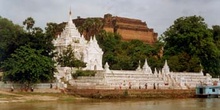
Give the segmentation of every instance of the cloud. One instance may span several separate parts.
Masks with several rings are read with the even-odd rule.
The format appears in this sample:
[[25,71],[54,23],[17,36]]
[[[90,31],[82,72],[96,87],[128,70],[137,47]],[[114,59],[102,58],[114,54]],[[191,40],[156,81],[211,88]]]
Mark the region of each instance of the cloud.
[[70,7],[71,7],[74,19],[78,16],[85,17],[103,17],[105,13],[110,13],[115,16],[119,16],[140,19],[148,24],[148,28],[155,28],[153,29],[161,35],[167,28],[173,24],[174,20],[180,17],[184,16],[199,15],[205,18],[206,23],[210,26],[215,25],[220,25],[220,16],[218,11],[220,10],[220,0],[73,0],[14,0],[0,0],[0,16],[7,18],[11,20],[15,23],[21,24],[26,18],[30,16],[34,18],[36,22],[36,26],[40,26],[40,27],[44,28],[47,22],[53,22],[60,23],[68,20],[68,12]]

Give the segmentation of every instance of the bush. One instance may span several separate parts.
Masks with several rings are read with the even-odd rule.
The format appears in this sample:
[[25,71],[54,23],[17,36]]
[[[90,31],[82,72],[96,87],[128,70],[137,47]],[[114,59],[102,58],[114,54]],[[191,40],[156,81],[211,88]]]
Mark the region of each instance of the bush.
[[80,76],[95,76],[96,72],[97,71],[87,70],[82,71],[84,70],[77,70],[76,73],[72,74],[73,78],[76,78]]

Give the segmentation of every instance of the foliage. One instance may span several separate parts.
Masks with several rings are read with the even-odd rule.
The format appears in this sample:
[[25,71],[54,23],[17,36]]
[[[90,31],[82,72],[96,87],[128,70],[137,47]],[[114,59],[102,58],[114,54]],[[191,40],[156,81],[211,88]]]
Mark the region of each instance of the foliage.
[[141,41],[137,40],[133,40],[129,42],[121,41],[121,37],[119,34],[106,32],[105,31],[101,31],[97,36],[97,39],[100,46],[104,52],[103,59],[103,63],[104,65],[106,61],[109,64],[111,69],[116,69],[121,70],[119,69],[128,70],[133,70],[137,68],[138,66],[138,62],[141,61],[141,65],[143,65],[146,58],[150,61],[150,66],[154,67],[152,68],[158,67],[156,68],[160,68],[162,67],[161,63],[163,62],[157,60],[162,60],[161,57],[161,55],[159,55],[161,49],[163,45],[161,42],[158,42],[154,45],[150,45],[146,44]]
[[213,34],[214,43],[217,45],[218,49],[220,49],[220,26],[218,25],[214,25],[213,27],[212,25],[212,30],[211,30]]
[[37,27],[32,27],[33,29],[32,33],[28,32],[28,33],[23,30],[22,27],[14,24],[10,21],[4,18],[0,18],[0,28],[1,26],[0,33],[1,38],[0,41],[0,61],[3,61],[9,57],[11,53],[12,53],[18,48],[21,46],[28,45],[32,48],[34,48],[38,50],[43,50],[42,54],[46,56],[50,56],[52,58],[54,54],[53,53],[54,48],[55,48],[52,43],[53,38],[50,34],[44,33],[43,32],[41,28]]
[[63,50],[61,54],[58,55],[57,60],[58,64],[62,66],[63,67],[78,67],[76,68],[82,67],[86,67],[86,63],[85,63],[80,60],[76,59],[76,58],[75,56],[72,48],[71,45],[68,45],[66,49]]
[[85,39],[88,40],[90,39],[90,37],[95,35],[98,34],[101,29],[103,29],[103,21],[102,23],[101,19],[97,18],[87,18],[82,25],[78,27],[78,28],[80,32],[80,33],[84,34]]
[[219,66],[220,66],[218,61],[220,54],[220,52],[213,40],[212,33],[208,28],[202,17],[198,16],[191,16],[187,17],[181,17],[174,21],[174,24],[167,29],[163,34],[162,38],[165,42],[164,53],[165,58],[169,58],[170,62],[175,62],[175,65],[171,63],[171,67],[170,67],[172,71],[198,71],[202,68],[201,67],[198,69],[199,66],[202,65],[205,71],[205,72],[209,72],[214,74],[219,72]]
[[13,24],[13,22],[5,18],[0,17],[0,62],[3,61],[8,58],[9,55],[13,52],[16,47],[14,44],[18,42],[20,42],[15,39],[19,38],[20,34],[23,33],[23,30],[21,26]]
[[[33,70],[31,74],[36,74],[40,73],[37,71],[45,71],[39,74],[40,78],[41,79],[33,79],[33,82],[44,81],[49,81],[53,75],[53,71],[55,71],[55,67],[53,66],[48,66],[45,63],[50,64],[55,62],[51,62],[54,55],[54,47],[52,43],[53,37],[49,34],[43,33],[42,29],[38,27],[33,27],[34,25],[33,18],[30,18],[33,20],[29,27],[27,32],[20,26],[14,24],[10,21],[4,18],[0,18],[0,38],[1,36],[0,43],[0,50],[1,48],[0,55],[0,62],[4,64],[1,69],[4,71],[8,71],[10,72],[3,73],[8,77],[5,77],[9,80],[11,80],[16,76],[12,76],[6,74],[8,73],[12,74],[18,74],[23,72],[28,73],[26,72],[31,70],[24,70],[29,68],[29,66],[33,66],[40,58],[44,58],[40,60],[45,60],[41,62],[45,64],[46,68],[39,67],[39,66],[38,62],[36,65],[35,70]],[[16,62],[17,58],[22,55],[19,53],[23,53],[24,55],[28,55],[24,52],[28,52],[36,55],[30,55],[31,59],[33,57],[39,58],[36,60],[27,60],[30,62],[24,62],[20,61]],[[16,68],[14,67],[17,65],[18,66],[22,66],[21,69],[23,68],[22,72],[18,70],[15,71]],[[21,77],[17,77],[19,78],[14,80],[17,82],[24,82],[24,78],[19,81],[17,80]],[[31,79],[30,75],[26,77],[28,81],[30,77]],[[30,23],[27,21],[25,21],[25,25],[26,24]],[[11,63],[11,64],[17,64],[16,65],[6,65]],[[37,75],[36,75],[32,77],[38,78]],[[44,73],[47,72],[45,75],[40,75]],[[49,76],[46,75],[51,75]]]
[[51,58],[48,57],[41,54],[42,51],[34,49],[29,46],[21,46],[17,49],[16,49],[14,53],[6,60],[2,63],[1,67],[4,71],[4,78],[5,78],[11,81],[20,83],[25,84],[29,84],[36,83],[38,82],[51,80],[53,75],[52,76],[53,71],[54,63]]
[[[213,58],[209,60],[211,61],[207,63],[210,64],[210,70],[211,70],[210,73],[214,73],[214,76],[219,76],[220,75],[219,71],[220,71],[219,65],[220,67],[220,57],[216,57],[218,58]],[[214,42],[218,49],[219,52],[220,48],[220,26],[218,25],[213,25],[211,30],[213,35]],[[212,68],[211,66],[215,67],[216,68]]]
[[80,76],[95,76],[96,72],[97,71],[88,70],[82,71],[84,70],[77,70],[76,73],[72,74],[73,77],[76,78]]
[[172,71],[186,71],[195,72],[199,72],[201,70],[200,59],[198,57],[194,56],[189,56],[189,54],[185,53],[180,53],[177,55],[171,56],[168,58],[169,62],[168,62],[170,67],[172,67]]
[[45,28],[47,34],[53,36],[51,37],[55,37],[62,32],[64,27],[65,27],[65,23],[58,24],[56,23],[50,22],[46,24],[48,26],[46,27]]
[[29,33],[30,31],[33,27],[35,23],[34,19],[32,17],[28,17],[27,20],[26,18],[24,22],[23,20],[23,25],[26,25],[26,29],[27,29]]

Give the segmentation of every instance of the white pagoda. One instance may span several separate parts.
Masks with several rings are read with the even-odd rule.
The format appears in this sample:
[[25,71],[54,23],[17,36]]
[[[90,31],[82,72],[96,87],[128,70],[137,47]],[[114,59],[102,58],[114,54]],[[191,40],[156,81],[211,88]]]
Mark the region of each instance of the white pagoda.
[[69,13],[69,20],[66,25],[63,31],[53,42],[57,52],[59,53],[57,54],[61,54],[64,49],[69,45],[71,46],[77,59],[82,61],[86,63],[86,67],[83,69],[88,70],[103,70],[102,64],[102,60],[103,52],[101,48],[99,46],[95,37],[95,36],[90,39],[89,41],[85,40],[84,36],[80,34],[78,30],[72,20],[71,14],[71,10]]

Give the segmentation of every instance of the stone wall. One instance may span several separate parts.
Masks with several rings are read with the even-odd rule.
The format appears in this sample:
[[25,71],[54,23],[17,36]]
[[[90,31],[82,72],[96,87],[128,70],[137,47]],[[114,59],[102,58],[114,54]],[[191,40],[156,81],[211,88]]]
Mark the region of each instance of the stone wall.
[[195,96],[195,90],[148,90],[144,89],[130,90],[108,90],[98,89],[100,90],[94,89],[82,89],[68,88],[67,94],[75,95],[78,96],[91,98],[104,99],[113,99],[130,98],[138,98],[143,99],[148,98],[146,99],[153,98],[151,99],[160,98],[194,98]]
[[[108,27],[106,31],[110,32],[111,32],[113,30],[115,33],[119,33],[122,37],[123,40],[128,41],[135,39],[140,40],[147,43],[152,44],[156,42],[158,34],[154,32],[154,30],[147,27],[147,26],[146,22],[142,22],[141,20],[128,18],[121,17],[115,16],[110,15],[112,14],[106,14],[104,17],[104,30],[106,26],[107,27]],[[110,31],[109,30],[109,28],[112,28],[112,30]]]
[[147,43],[152,44],[157,40],[157,37],[153,37],[155,36],[154,34],[156,33],[151,32],[143,31],[128,29],[119,28],[117,31],[119,33],[122,35],[123,35],[123,40],[128,41],[135,39],[140,40]]
[[103,29],[108,32],[110,32],[114,33],[114,29],[110,27],[104,27]]

